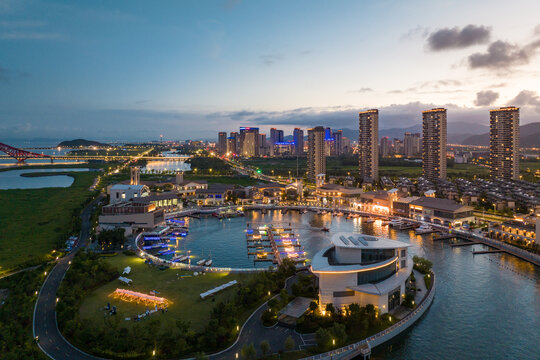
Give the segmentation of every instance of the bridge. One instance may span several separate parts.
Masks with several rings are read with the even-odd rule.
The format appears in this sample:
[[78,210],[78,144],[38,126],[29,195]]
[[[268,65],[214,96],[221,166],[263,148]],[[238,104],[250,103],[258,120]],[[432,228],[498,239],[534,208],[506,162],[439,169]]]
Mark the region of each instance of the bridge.
[[0,143],[0,150],[8,155],[1,156],[4,157],[10,158],[15,158],[18,163],[24,163],[25,160],[31,158],[50,158],[50,156],[42,154],[31,152],[13,147],[4,143]]
[[0,151],[4,152],[7,155],[0,155],[0,159],[4,159],[15,158],[18,163],[23,163],[27,159],[43,159],[58,160],[89,161],[90,160],[117,161],[123,161],[139,159],[146,160],[155,160],[178,161],[186,161],[192,157],[188,155],[166,156],[125,155],[48,155],[36,153],[21,149],[16,148],[6,144],[0,143]]

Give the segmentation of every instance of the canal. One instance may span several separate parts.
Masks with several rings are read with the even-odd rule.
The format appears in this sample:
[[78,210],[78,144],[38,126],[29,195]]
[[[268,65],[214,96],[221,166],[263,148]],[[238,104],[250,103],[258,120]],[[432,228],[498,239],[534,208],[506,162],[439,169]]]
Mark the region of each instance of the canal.
[[[254,263],[247,255],[245,233],[246,224],[273,224],[285,226],[290,223],[299,235],[309,257],[319,250],[330,244],[329,239],[334,231],[348,231],[381,236],[412,243],[411,253],[426,257],[434,263],[433,267],[437,277],[437,286],[435,300],[425,316],[407,332],[391,342],[373,350],[373,359],[540,359],[540,270],[533,265],[503,253],[499,254],[472,255],[472,249],[484,249],[483,245],[450,248],[448,241],[433,242],[430,235],[418,236],[412,231],[397,231],[382,225],[379,221],[369,224],[361,220],[310,213],[302,215],[297,212],[283,214],[279,211],[270,211],[266,215],[259,212],[247,212],[245,217],[220,220],[215,218],[189,219],[189,236],[176,244],[179,250],[190,251],[196,258],[212,256],[215,266],[242,267],[253,267]],[[319,231],[322,226],[330,227],[330,234]],[[258,266],[268,266],[270,263],[258,263]]]

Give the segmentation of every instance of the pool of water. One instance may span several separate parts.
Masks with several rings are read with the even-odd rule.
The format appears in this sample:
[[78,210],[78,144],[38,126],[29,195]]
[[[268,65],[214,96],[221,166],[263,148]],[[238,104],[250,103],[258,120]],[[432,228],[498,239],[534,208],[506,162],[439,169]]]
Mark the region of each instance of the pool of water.
[[148,172],[158,172],[167,171],[190,171],[191,169],[190,164],[183,161],[169,160],[155,160],[157,161],[151,160],[153,161],[148,161],[146,165],[142,170],[143,173]]
[[88,168],[47,168],[43,169],[25,169],[4,171],[0,172],[0,189],[4,190],[7,189],[30,189],[56,187],[67,187],[71,186],[74,180],[72,177],[65,175],[41,176],[37,177],[27,177],[21,176],[21,174],[32,173],[42,173],[71,171],[75,172],[82,171],[89,171]]
[[[411,253],[426,257],[432,261],[437,280],[436,296],[430,309],[411,329],[390,343],[373,350],[373,359],[540,359],[540,270],[533,265],[506,254],[471,255],[473,249],[482,249],[483,245],[451,248],[447,242],[433,242],[430,235],[418,236],[412,231],[399,231],[383,226],[378,222],[368,224],[360,219],[348,219],[310,213],[302,215],[297,212],[282,214],[278,211],[270,211],[264,215],[259,212],[247,212],[245,217],[221,220],[214,218],[189,219],[189,236],[177,242],[177,249],[189,251],[197,258],[206,257],[211,253],[215,266],[240,267],[253,267],[254,263],[247,253],[245,234],[246,223],[259,224],[291,225],[298,234],[309,256],[330,244],[329,239],[334,231],[346,231],[383,236],[413,244]],[[324,233],[319,230],[324,226],[330,227],[330,233]],[[267,266],[271,263],[258,263],[258,266]]]

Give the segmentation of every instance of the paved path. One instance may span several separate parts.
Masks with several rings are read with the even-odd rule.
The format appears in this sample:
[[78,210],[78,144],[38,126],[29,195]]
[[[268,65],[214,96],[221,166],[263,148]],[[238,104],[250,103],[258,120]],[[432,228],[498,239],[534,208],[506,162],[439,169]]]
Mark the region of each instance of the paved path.
[[[309,335],[303,335],[299,334],[293,329],[276,325],[269,327],[262,326],[261,315],[268,307],[267,302],[258,308],[244,324],[240,331],[239,337],[234,345],[223,351],[209,356],[211,360],[226,359],[234,359],[237,352],[240,358],[240,351],[245,344],[253,343],[257,351],[257,356],[263,356],[259,346],[261,341],[266,340],[270,343],[271,349],[270,353],[276,353],[281,350],[285,351],[284,346],[285,341],[290,335],[295,343],[295,349],[299,349],[304,348],[309,345],[313,345],[313,341]],[[295,276],[288,279],[286,287],[290,294],[291,285],[296,282],[297,277]]]
[[51,359],[69,359],[94,360],[99,358],[93,356],[85,353],[71,345],[61,334],[57,326],[55,308],[57,291],[63,278],[70,265],[70,263],[78,249],[85,246],[87,242],[91,225],[90,218],[94,204],[100,200],[101,196],[85,207],[81,215],[82,220],[80,237],[77,245],[70,254],[60,259],[46,279],[41,289],[35,306],[33,320],[33,329],[34,337],[38,337],[39,340],[38,345],[42,351],[46,353]]

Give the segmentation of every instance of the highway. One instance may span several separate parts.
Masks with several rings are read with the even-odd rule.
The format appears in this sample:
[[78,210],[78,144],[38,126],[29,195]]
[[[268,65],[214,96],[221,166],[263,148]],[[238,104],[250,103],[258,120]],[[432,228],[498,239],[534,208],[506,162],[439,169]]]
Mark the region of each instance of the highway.
[[33,336],[38,339],[38,345],[43,352],[53,359],[69,359],[94,360],[99,358],[85,353],[71,345],[61,334],[57,326],[55,306],[56,306],[56,295],[61,282],[65,275],[75,254],[79,248],[86,246],[88,240],[91,223],[90,218],[92,211],[93,205],[101,199],[102,195],[86,206],[81,215],[82,220],[81,231],[78,244],[70,254],[60,259],[46,279],[41,289],[35,306],[33,320]]

